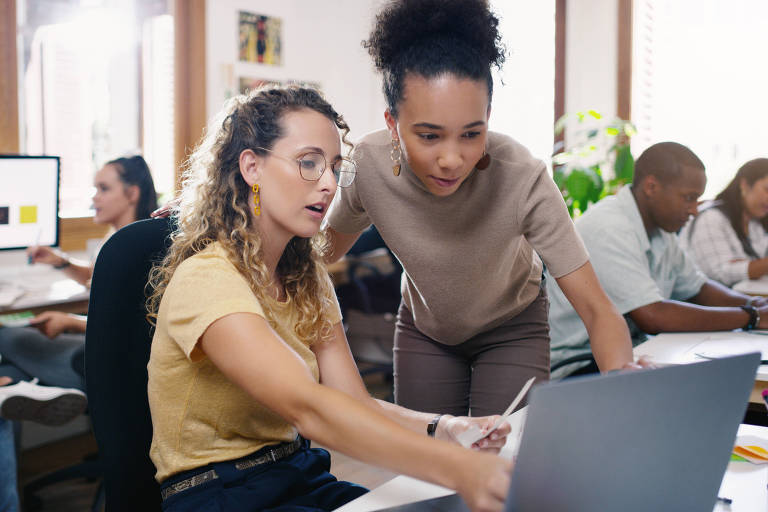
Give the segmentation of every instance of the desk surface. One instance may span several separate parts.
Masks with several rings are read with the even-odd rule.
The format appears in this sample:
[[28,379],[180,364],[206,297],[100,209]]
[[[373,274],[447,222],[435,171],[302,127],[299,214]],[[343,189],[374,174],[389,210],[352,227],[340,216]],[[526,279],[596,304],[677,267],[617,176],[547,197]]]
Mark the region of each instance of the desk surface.
[[[768,481],[768,465],[756,465],[746,462],[737,462],[731,461],[728,466],[722,482],[719,495],[734,500],[730,506],[719,503],[714,508],[714,512],[768,512],[768,490],[765,485]],[[368,512],[451,494],[451,490],[412,478],[400,475],[385,483],[368,493],[338,509],[336,512]],[[768,439],[768,428],[749,425],[741,425],[737,435],[751,435]],[[513,441],[510,437],[508,445]],[[507,449],[506,445],[502,455]]]
[[764,276],[759,279],[753,280],[747,279],[734,284],[733,289],[742,293],[753,295],[768,295],[768,276]]
[[[68,312],[85,312],[87,309],[89,293],[86,288],[68,277],[62,272],[54,269],[47,265],[27,265],[24,251],[13,251],[13,254],[3,254],[0,260],[0,287],[7,292],[11,288],[20,295],[9,304],[4,303],[0,304],[0,312],[5,313],[30,310],[37,312],[47,309],[56,309]],[[73,257],[82,259],[85,254],[73,253]]]
[[[757,351],[762,353],[762,359],[768,359],[768,330],[746,332],[736,331],[683,333],[665,333],[654,336],[634,349],[634,355],[638,357],[643,355],[648,356],[654,361],[661,364],[682,364],[702,361],[712,357],[719,357]],[[761,365],[757,372],[755,386],[750,396],[750,403],[763,404],[761,392],[768,387],[768,365]]]

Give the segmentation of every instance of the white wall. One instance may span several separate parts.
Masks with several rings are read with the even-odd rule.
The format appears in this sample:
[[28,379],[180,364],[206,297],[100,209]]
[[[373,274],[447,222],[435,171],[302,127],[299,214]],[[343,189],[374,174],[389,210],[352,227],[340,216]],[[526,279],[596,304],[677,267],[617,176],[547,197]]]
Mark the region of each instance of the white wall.
[[566,21],[566,48],[565,113],[594,109],[608,117],[616,116],[617,90],[617,59],[618,11],[617,0],[571,0],[567,2]]
[[[216,113],[229,93],[237,92],[239,76],[283,80],[302,80],[319,82],[326,96],[351,125],[353,139],[371,130],[384,128],[383,115],[386,106],[381,89],[381,77],[374,69],[369,56],[359,43],[368,37],[375,14],[385,0],[338,0],[319,2],[311,0],[210,0],[206,4],[206,21],[207,111],[209,118]],[[617,87],[616,74],[617,9],[616,0],[572,0],[567,2],[566,67],[565,111],[572,112],[593,108],[610,117],[615,116]],[[527,79],[519,67],[527,68],[526,59],[536,58],[543,41],[530,41],[521,23],[536,16],[547,15],[544,6],[533,11],[521,1],[496,0],[492,5],[502,17],[504,40],[511,52],[508,59],[504,86],[497,82],[491,127],[510,134],[531,147],[540,158],[548,159],[552,140],[538,144],[530,132],[541,131],[549,136],[553,109],[548,105],[550,93],[545,94],[537,80]],[[277,66],[238,62],[238,14],[240,10],[282,18],[283,27],[282,50],[283,65]],[[533,103],[541,104],[541,115],[532,116],[530,104],[524,110],[518,103]],[[541,119],[541,128],[535,123]]]
[[[382,0],[337,0],[320,2],[303,0],[208,0],[206,4],[206,35],[207,113],[209,118],[219,110],[228,93],[237,93],[239,77],[318,82],[327,98],[346,119],[352,130],[352,139],[358,138],[366,132],[384,127],[383,115],[385,104],[380,85],[380,76],[375,72],[370,58],[360,42],[368,36],[375,13]],[[238,62],[238,12],[241,10],[282,19],[282,66]]]
[[499,28],[508,51],[507,58],[500,77],[495,73],[493,102],[489,128],[510,135],[529,149],[533,155],[547,162],[552,153],[553,135],[555,55],[555,0],[492,0],[491,6],[500,19]]

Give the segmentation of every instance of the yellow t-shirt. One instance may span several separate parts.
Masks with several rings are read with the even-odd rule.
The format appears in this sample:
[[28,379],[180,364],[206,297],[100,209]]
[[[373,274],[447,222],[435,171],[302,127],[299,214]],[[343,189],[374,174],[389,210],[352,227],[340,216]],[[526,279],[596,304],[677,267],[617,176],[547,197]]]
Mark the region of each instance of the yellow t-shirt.
[[[266,315],[245,279],[228,259],[224,250],[218,243],[212,245],[181,263],[172,276],[161,302],[148,365],[148,393],[153,425],[153,437],[150,456],[157,469],[156,479],[160,482],[179,472],[203,466],[209,463],[235,459],[249,454],[267,445],[294,440],[297,431],[282,418],[257,402],[220,372],[197,346],[198,341],[207,328],[216,320],[232,313],[242,312]],[[308,344],[297,337],[292,328],[296,320],[295,311],[286,305],[273,313],[277,324],[272,326],[280,337],[304,360],[317,381],[319,373],[316,359]],[[341,314],[332,287],[328,286],[330,305],[326,312],[333,324],[341,320]]]

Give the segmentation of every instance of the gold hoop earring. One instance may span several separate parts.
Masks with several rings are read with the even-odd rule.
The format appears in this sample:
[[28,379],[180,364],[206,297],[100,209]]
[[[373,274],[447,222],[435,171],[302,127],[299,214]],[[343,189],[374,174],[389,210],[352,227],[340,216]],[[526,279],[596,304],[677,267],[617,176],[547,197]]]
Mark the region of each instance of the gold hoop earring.
[[476,169],[480,170],[484,170],[489,167],[489,166],[491,162],[491,158],[490,156],[485,150],[483,156],[479,159],[475,166]]
[[260,196],[260,188],[258,184],[255,184],[251,187],[254,194],[254,213],[257,217],[261,215]]
[[399,176],[401,171],[401,162],[402,152],[399,139],[393,138],[391,142],[392,146],[390,157],[394,165],[392,169],[395,177]]

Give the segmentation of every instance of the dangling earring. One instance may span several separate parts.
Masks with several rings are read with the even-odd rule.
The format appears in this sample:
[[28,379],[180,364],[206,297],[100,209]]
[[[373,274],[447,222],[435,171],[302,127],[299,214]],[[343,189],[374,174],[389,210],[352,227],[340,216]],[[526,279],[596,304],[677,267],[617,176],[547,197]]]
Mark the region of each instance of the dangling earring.
[[481,170],[485,170],[489,166],[491,162],[491,158],[489,154],[485,151],[484,152],[483,156],[479,159],[475,166],[476,169]]
[[400,145],[399,139],[395,139],[393,138],[391,142],[392,146],[390,157],[394,165],[392,169],[394,176],[399,176],[401,171],[401,161],[402,151]]
[[261,212],[260,199],[260,188],[258,184],[255,184],[251,187],[254,194],[254,212],[256,216],[260,216]]

